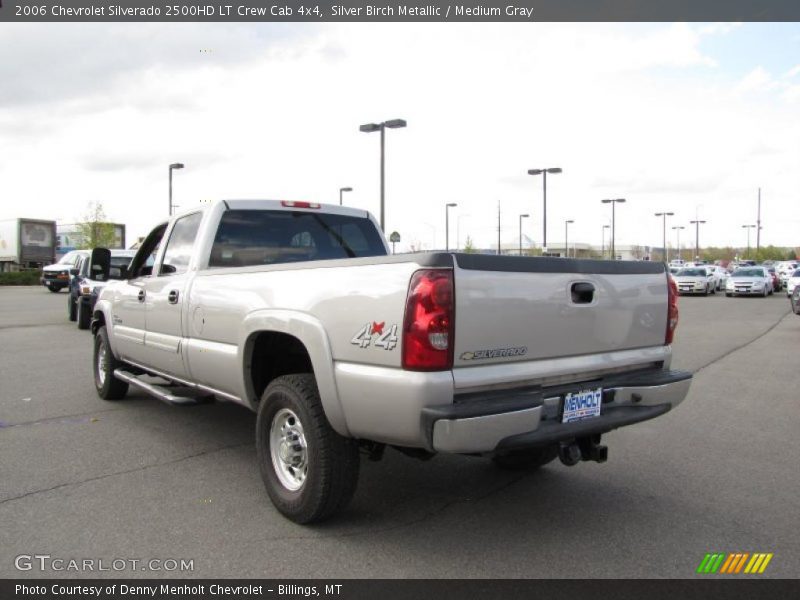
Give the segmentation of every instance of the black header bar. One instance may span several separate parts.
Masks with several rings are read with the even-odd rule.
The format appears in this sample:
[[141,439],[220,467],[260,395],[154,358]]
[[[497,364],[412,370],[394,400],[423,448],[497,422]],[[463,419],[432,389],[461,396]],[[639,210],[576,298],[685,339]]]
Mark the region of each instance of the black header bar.
[[469,0],[463,2],[447,0],[377,0],[356,2],[349,0],[226,0],[218,1],[176,0],[0,0],[0,22],[312,22],[523,22],[761,22],[800,21],[800,1],[794,0]]

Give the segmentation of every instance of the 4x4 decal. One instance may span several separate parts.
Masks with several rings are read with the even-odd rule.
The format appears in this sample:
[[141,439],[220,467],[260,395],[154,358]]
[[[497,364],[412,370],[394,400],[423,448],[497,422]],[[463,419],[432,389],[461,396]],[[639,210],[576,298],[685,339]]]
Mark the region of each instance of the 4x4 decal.
[[[377,346],[389,351],[394,349],[397,345],[398,341],[396,324],[385,330],[385,322],[366,323],[351,339],[351,344],[359,346],[361,348],[367,348],[371,345]],[[374,341],[372,336],[377,336]]]

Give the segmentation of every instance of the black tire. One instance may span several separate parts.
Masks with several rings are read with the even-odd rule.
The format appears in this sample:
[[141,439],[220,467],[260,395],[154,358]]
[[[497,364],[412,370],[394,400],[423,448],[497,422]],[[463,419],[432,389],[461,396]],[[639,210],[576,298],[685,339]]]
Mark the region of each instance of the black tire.
[[[277,509],[290,520],[302,524],[320,521],[332,516],[348,504],[356,489],[359,471],[359,455],[357,441],[340,436],[330,425],[323,410],[314,376],[310,374],[294,374],[279,377],[272,381],[263,393],[258,410],[256,433],[256,447],[261,475],[270,498]],[[306,468],[296,469],[276,451],[274,461],[271,449],[271,432],[274,421],[276,426],[284,419],[291,429],[298,426],[306,447],[294,457]],[[289,477],[291,483],[298,484],[292,477],[304,473],[298,488],[292,489],[280,480]],[[296,451],[301,444],[285,449],[286,453]],[[283,439],[298,441],[292,434],[285,434]],[[282,459],[284,466],[282,470],[278,465]],[[277,446],[283,452],[283,447]]]
[[557,458],[558,454],[558,445],[550,445],[550,446],[514,451],[504,454],[495,455],[492,459],[493,463],[501,469],[518,471],[525,470],[531,470],[539,468],[551,462]]
[[91,322],[91,312],[89,306],[80,298],[77,303],[77,323],[78,329],[84,330],[89,329]]
[[[113,374],[114,370],[124,365],[113,355],[109,343],[106,327],[102,325],[97,332],[94,339],[93,366],[93,377],[97,393],[103,400],[119,400],[125,396],[129,387],[128,383],[115,378]],[[105,350],[105,358],[100,365],[101,348]],[[100,376],[102,371],[104,376]]]
[[47,288],[50,292],[57,293],[59,292],[61,288],[57,286],[50,284],[49,285],[48,283]]
[[704,292],[703,295],[704,296],[708,296],[709,294],[709,289],[707,284]]
[[68,308],[68,315],[69,321],[74,322],[77,318],[77,309],[76,304],[73,300],[72,294],[68,294],[67,298]]
[[726,293],[726,295],[725,293],[726,297],[731,297],[734,295],[731,293]]

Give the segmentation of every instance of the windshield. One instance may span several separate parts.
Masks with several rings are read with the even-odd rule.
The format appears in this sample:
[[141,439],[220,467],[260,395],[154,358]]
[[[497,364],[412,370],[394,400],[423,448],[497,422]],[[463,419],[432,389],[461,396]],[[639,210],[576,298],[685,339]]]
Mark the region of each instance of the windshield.
[[57,264],[67,264],[74,265],[77,261],[80,255],[77,251],[71,251],[66,254],[59,260]]
[[686,268],[678,272],[678,276],[701,277],[705,277],[707,272],[703,269],[690,268]]
[[762,269],[755,269],[752,268],[748,269],[737,269],[733,274],[734,277],[764,277],[764,273]]

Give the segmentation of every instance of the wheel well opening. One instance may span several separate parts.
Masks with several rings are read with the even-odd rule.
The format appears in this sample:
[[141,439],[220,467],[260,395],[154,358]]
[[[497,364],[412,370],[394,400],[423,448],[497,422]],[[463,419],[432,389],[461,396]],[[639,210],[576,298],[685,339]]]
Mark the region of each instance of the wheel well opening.
[[105,317],[103,312],[99,310],[95,310],[93,314],[91,325],[91,331],[92,335],[96,335],[99,328],[105,325]]
[[254,400],[258,402],[269,383],[274,379],[283,375],[299,373],[313,373],[313,367],[308,353],[302,342],[291,335],[275,332],[261,332],[251,339],[248,364],[249,372],[248,378],[253,394]]

